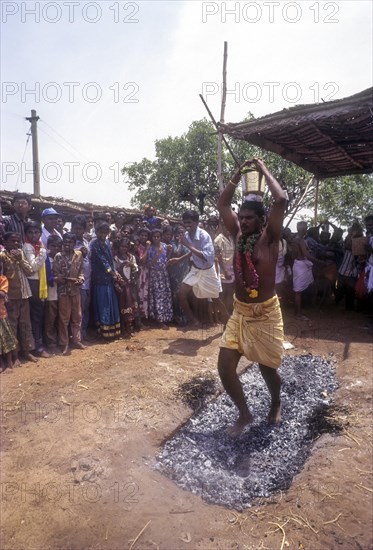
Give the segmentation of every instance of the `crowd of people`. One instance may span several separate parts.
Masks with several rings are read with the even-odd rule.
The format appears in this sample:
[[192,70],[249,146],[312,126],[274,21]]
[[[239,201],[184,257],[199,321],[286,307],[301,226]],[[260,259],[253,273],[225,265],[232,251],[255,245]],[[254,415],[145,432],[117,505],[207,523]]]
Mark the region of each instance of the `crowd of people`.
[[[67,225],[63,216],[51,206],[42,212],[41,220],[29,219],[32,208],[31,196],[17,192],[11,201],[15,213],[1,218],[0,287],[0,338],[2,371],[20,365],[20,358],[35,361],[40,357],[46,359],[58,352],[68,356],[71,348],[84,349],[94,339],[128,338],[145,326],[197,325],[200,321],[225,324],[233,309],[234,282],[238,272],[234,262],[235,242],[221,219],[214,216],[201,223],[196,211],[187,211],[178,225],[158,218],[154,207],[146,205],[143,215],[131,216],[120,210],[113,217],[109,211],[92,216],[76,215]],[[282,233],[276,267],[276,289],[282,303],[293,301],[297,317],[304,319],[302,308],[308,302],[326,303],[332,296],[337,304],[344,299],[347,310],[362,304],[373,297],[373,215],[365,218],[366,231],[357,221],[352,225],[344,239],[342,230],[325,221],[320,227],[307,229],[305,222],[299,222],[296,235],[286,228]]]
[[306,222],[298,222],[297,227],[297,233],[293,234],[288,230],[284,230],[280,242],[280,249],[276,271],[276,288],[278,293],[286,302],[293,295],[296,316],[301,320],[308,320],[302,313],[302,307],[303,303],[324,307],[333,301],[337,305],[343,302],[347,310],[359,309],[366,310],[372,309],[373,287],[373,215],[369,215],[364,220],[365,227],[357,220],[349,227],[345,238],[343,230],[326,219],[320,226],[307,228]]

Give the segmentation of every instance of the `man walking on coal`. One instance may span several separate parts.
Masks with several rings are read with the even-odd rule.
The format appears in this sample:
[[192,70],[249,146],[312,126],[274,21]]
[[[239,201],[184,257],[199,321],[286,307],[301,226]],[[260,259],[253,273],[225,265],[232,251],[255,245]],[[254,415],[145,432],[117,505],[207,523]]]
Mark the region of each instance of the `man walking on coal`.
[[[280,395],[281,379],[276,369],[280,366],[283,352],[283,325],[280,307],[275,288],[275,272],[286,201],[286,194],[261,159],[255,159],[242,164],[223,191],[218,202],[218,208],[225,225],[235,240],[236,246],[234,257],[235,285],[234,311],[227,324],[222,340],[218,363],[218,369],[223,386],[239,410],[239,418],[227,433],[234,437],[240,435],[246,425],[253,421],[253,417],[247,406],[242,386],[236,371],[238,363],[242,355],[248,359],[259,363],[260,370],[271,396],[271,405],[268,417],[269,422],[275,424],[281,421],[281,408]],[[232,199],[244,169],[251,166],[263,174],[274,201],[267,218],[260,195],[247,195],[237,215],[231,208]]]

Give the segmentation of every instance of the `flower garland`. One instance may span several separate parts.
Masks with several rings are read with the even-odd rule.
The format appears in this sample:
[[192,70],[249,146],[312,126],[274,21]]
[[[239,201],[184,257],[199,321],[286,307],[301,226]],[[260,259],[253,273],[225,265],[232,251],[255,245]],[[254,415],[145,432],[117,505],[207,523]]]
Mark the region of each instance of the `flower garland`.
[[[249,236],[241,235],[237,241],[235,263],[236,271],[239,281],[248,293],[250,298],[254,298],[258,297],[259,277],[252,260],[252,255],[255,245],[260,237],[261,233],[255,233]],[[247,284],[244,277],[244,268],[243,264],[244,258],[248,267],[249,281]]]

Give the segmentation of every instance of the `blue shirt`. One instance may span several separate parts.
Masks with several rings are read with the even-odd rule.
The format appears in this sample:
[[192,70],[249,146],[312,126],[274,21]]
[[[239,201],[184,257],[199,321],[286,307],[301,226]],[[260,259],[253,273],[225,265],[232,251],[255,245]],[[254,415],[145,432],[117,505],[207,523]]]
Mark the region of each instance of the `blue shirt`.
[[213,243],[211,238],[209,234],[204,230],[198,227],[197,228],[193,239],[191,239],[187,231],[185,234],[186,239],[191,246],[197,249],[203,253],[205,259],[203,259],[192,253],[191,259],[193,264],[200,269],[206,269],[211,268],[214,264],[214,259],[215,255]]

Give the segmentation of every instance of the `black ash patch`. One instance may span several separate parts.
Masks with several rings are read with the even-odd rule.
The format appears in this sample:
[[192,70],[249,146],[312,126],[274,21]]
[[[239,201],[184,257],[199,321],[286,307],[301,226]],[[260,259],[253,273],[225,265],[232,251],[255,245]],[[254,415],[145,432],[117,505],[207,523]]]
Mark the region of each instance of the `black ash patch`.
[[195,412],[199,410],[203,406],[204,406],[207,400],[217,392],[217,380],[211,376],[207,377],[200,376],[196,376],[189,381],[182,384],[177,394],[185,404],[186,403]]
[[268,426],[267,419],[270,403],[270,396],[256,364],[240,377],[254,421],[237,440],[232,440],[226,433],[227,427],[237,419],[237,411],[231,400],[225,393],[199,411],[165,444],[157,460],[156,469],[170,477],[181,487],[201,496],[208,502],[240,510],[250,506],[254,500],[269,497],[278,491],[288,489],[294,476],[302,469],[311,449],[313,440],[322,433],[337,433],[342,428],[332,419],[330,394],[338,388],[333,365],[325,359],[310,355],[285,356],[279,371],[282,379],[282,423],[277,426]]

